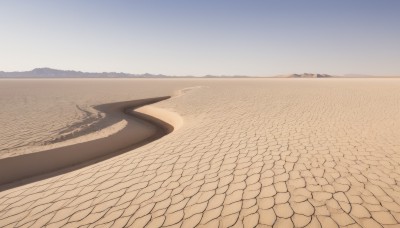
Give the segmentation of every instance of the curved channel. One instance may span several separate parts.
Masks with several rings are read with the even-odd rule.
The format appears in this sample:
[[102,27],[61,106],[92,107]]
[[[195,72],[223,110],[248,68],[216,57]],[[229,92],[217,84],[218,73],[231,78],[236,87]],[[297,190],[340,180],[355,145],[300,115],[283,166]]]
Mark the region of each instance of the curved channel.
[[0,191],[40,180],[78,169],[126,152],[144,145],[156,140],[173,131],[174,127],[170,124],[162,120],[151,115],[133,111],[135,109],[161,101],[170,98],[170,96],[152,98],[98,105],[94,108],[104,113],[115,121],[125,120],[127,124],[123,129],[110,136],[80,143],[24,155],[2,159],[0,161]]

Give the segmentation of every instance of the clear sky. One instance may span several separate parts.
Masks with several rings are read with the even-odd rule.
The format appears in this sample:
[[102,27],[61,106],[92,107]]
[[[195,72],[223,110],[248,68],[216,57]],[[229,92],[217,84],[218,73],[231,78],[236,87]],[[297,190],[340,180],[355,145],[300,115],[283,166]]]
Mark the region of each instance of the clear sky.
[[134,73],[159,73],[171,75],[242,75],[265,76],[304,72],[338,74],[400,75],[400,0],[394,0],[241,0],[145,0],[141,1],[103,0],[25,0],[0,0],[0,70],[9,71],[23,71],[39,67],[100,72],[105,71],[112,71]]

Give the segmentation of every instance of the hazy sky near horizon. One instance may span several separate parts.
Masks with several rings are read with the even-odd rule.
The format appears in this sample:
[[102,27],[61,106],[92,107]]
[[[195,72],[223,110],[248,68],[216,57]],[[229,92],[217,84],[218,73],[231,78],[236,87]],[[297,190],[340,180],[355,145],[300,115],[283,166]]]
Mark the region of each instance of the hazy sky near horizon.
[[40,67],[97,72],[110,71],[137,73],[158,73],[170,75],[243,75],[266,76],[302,72],[340,74],[400,75],[400,0],[334,0],[330,1],[312,0],[240,0],[147,0],[139,1],[117,0],[110,1],[98,0],[38,0],[34,1],[0,0],[0,70],[9,71],[22,71]]

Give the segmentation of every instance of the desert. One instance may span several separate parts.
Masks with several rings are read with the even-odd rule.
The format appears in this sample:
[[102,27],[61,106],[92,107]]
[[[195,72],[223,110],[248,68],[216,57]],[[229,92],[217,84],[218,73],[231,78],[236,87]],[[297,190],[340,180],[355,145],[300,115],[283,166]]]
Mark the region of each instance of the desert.
[[[108,117],[92,108],[101,104],[166,96],[170,98],[136,109],[170,124],[174,129],[164,136],[147,144],[104,160],[49,177],[5,188],[0,193],[0,223],[2,227],[227,227],[348,227],[397,227],[400,221],[400,153],[400,79],[345,79],[331,78],[311,79],[281,78],[259,79],[204,79],[7,79],[1,80],[1,159],[35,153],[59,143],[58,138],[71,126],[81,130],[79,142],[92,140],[98,129],[87,123],[97,122],[96,127],[107,127]],[[74,140],[75,136],[68,136],[66,141]],[[16,121],[24,121],[22,125],[17,125]],[[121,131],[122,125],[114,131]],[[53,129],[44,133],[43,129]]]
[[160,228],[400,228],[400,0],[337,0],[333,1],[253,0],[203,0],[199,1],[165,0],[138,1],[58,0],[4,0],[0,5],[0,228]]

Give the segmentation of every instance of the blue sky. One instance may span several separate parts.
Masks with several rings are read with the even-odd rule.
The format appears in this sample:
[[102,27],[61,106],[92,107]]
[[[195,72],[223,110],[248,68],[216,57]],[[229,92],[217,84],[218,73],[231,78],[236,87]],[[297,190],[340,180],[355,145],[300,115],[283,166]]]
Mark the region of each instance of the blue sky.
[[315,73],[344,74],[400,75],[400,0],[301,0],[254,0],[250,1],[226,0],[180,0],[112,1],[48,0],[24,1],[14,0],[6,1],[0,0],[0,70],[12,71],[29,70],[38,67],[47,67],[97,72],[110,71],[137,73],[159,73],[171,75],[243,75],[266,76],[282,74],[310,72]]

